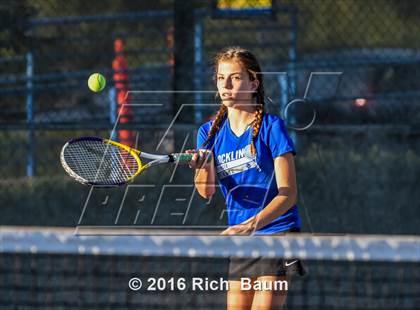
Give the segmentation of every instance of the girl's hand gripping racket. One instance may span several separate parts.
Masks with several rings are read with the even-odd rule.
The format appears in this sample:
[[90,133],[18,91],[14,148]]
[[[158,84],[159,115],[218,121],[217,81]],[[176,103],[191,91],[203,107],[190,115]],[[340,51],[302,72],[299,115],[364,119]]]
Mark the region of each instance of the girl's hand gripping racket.
[[[179,153],[175,153],[167,155],[156,155],[143,152],[111,140],[94,137],[80,137],[69,141],[64,145],[61,151],[60,158],[61,163],[66,172],[74,179],[82,184],[100,186],[116,186],[123,185],[132,181],[135,177],[148,168],[158,164],[179,162],[180,163],[188,163],[194,154]],[[140,158],[152,161],[143,164]]]

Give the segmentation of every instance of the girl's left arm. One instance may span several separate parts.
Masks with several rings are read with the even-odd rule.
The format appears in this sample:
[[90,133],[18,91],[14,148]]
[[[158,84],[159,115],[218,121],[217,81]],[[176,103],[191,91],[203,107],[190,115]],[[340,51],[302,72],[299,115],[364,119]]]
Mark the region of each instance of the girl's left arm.
[[265,226],[286,212],[296,203],[297,197],[297,185],[294,161],[292,153],[290,152],[275,158],[274,163],[276,180],[278,188],[278,195],[272,199],[272,201],[263,209],[259,213],[240,224],[232,226],[222,232],[223,235],[244,234],[249,234]]

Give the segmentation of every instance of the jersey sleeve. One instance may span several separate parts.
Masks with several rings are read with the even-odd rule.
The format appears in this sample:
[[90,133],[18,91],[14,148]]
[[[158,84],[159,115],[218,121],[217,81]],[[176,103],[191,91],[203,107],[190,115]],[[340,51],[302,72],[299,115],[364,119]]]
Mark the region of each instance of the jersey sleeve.
[[205,146],[203,145],[204,143],[207,139],[209,130],[210,130],[210,126],[208,122],[200,127],[197,133],[197,142],[196,149],[211,149],[211,140],[209,144]]
[[268,132],[268,146],[272,154],[272,157],[275,158],[291,151],[293,155],[297,155],[295,149],[293,142],[288,134],[283,119],[278,119],[271,123]]

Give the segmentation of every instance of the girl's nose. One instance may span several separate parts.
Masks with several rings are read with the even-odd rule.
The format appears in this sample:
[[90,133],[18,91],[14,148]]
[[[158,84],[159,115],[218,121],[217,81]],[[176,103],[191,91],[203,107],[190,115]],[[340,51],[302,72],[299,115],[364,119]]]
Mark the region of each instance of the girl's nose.
[[224,88],[228,89],[232,87],[232,82],[230,78],[226,78],[224,82]]

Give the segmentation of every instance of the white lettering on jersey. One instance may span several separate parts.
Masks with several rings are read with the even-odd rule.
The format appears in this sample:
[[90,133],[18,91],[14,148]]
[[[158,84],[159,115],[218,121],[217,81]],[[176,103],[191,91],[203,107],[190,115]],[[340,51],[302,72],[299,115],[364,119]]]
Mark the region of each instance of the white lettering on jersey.
[[256,162],[254,161],[252,157],[246,156],[249,145],[239,150],[233,151],[223,154],[217,156],[217,160],[218,162],[216,168],[217,173],[219,178],[224,178],[230,175],[245,171],[249,169],[257,166]]

